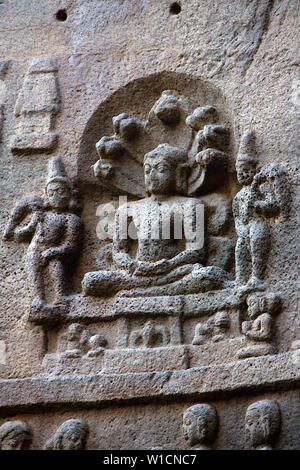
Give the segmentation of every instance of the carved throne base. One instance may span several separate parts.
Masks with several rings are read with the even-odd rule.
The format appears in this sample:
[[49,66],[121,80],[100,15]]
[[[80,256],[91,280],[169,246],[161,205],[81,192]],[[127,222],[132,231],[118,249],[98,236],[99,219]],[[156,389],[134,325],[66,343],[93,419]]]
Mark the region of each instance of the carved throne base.
[[61,322],[80,321],[108,321],[122,317],[137,316],[143,317],[149,315],[157,316],[162,315],[174,315],[181,316],[185,318],[195,317],[213,313],[219,310],[236,308],[240,305],[241,301],[234,293],[233,289],[229,288],[225,289],[209,291],[201,294],[196,294],[172,296],[144,297],[118,297],[106,299],[101,299],[101,304],[98,297],[87,297],[81,294],[70,297],[69,308],[61,318]]
[[[90,357],[86,354],[71,357],[64,354],[50,353],[46,354],[42,366],[43,374],[56,375],[69,375],[98,373],[113,374],[135,373],[160,371],[183,370],[196,367],[230,363],[237,359],[237,353],[243,346],[243,339],[240,332],[239,309],[239,301],[233,294],[231,288],[202,294],[182,296],[148,297],[137,297],[133,298],[119,297],[107,300],[103,299],[99,309],[99,300],[79,295],[72,298],[68,307],[62,315],[60,321],[67,325],[71,322],[75,322],[88,320],[93,322],[95,332],[109,331],[107,338],[109,343],[102,353],[96,357]],[[215,335],[201,343],[192,344],[195,330],[197,323],[206,321],[220,311],[227,311],[230,318],[230,327],[226,335]],[[110,342],[109,337],[115,336],[115,343]],[[105,302],[110,302],[109,309],[105,307]]]
[[46,354],[43,360],[42,367],[44,368],[46,376],[51,375],[72,375],[70,376],[88,374],[100,372],[103,368],[103,355],[99,355],[96,357],[88,357],[84,356],[78,357],[64,357],[63,355],[55,354]]
[[46,354],[42,364],[44,371],[43,375],[81,375],[98,373],[111,374],[120,374],[162,371],[183,370],[198,367],[202,367],[212,363],[216,365],[227,364],[231,362],[236,355],[243,342],[243,338],[239,337],[225,340],[216,347],[216,344],[207,344],[199,346],[189,345],[183,345],[149,348],[139,348],[109,349],[105,350],[102,355],[95,357],[82,356],[77,358],[64,357],[57,354]]
[[215,344],[210,344],[199,346],[185,345],[146,349],[142,348],[137,349],[107,350],[105,353],[105,363],[103,373],[117,374],[162,371],[181,370],[208,365],[212,360],[215,365],[230,363],[237,351],[241,346],[242,338],[235,338],[223,342],[223,347],[216,348]]

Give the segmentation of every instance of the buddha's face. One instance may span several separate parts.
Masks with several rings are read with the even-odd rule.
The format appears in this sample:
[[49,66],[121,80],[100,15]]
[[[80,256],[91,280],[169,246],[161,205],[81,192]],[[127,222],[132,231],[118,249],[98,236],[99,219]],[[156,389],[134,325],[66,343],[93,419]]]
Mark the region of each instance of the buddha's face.
[[62,210],[66,209],[68,207],[71,195],[70,189],[67,185],[62,182],[58,181],[53,181],[48,184],[47,189],[47,195],[49,202],[50,206],[55,209]]
[[166,158],[162,158],[161,156],[156,156],[151,158],[147,158],[144,163],[144,169],[145,183],[146,189],[149,194],[160,195],[158,194],[166,195],[176,191],[176,168],[168,162]]
[[245,427],[246,437],[253,447],[257,447],[257,446],[265,444],[267,439],[269,427],[269,421],[267,415],[262,415],[262,411],[257,409],[248,409],[246,414],[245,423]]
[[1,446],[1,450],[21,450],[26,436],[25,436],[23,431],[22,431],[14,430],[16,431],[11,431],[2,441]]
[[78,430],[73,430],[71,429],[65,432],[64,433],[62,439],[62,449],[65,450],[81,450],[83,447],[83,438],[81,434]]
[[255,163],[244,161],[239,161],[241,162],[237,162],[236,166],[237,176],[239,184],[243,186],[251,184],[252,181],[256,173],[256,167]]
[[188,442],[189,446],[193,446],[198,443],[202,443],[205,442],[207,435],[207,424],[205,419],[202,415],[197,417],[195,414],[189,413],[185,413],[183,419],[183,432],[185,440]]

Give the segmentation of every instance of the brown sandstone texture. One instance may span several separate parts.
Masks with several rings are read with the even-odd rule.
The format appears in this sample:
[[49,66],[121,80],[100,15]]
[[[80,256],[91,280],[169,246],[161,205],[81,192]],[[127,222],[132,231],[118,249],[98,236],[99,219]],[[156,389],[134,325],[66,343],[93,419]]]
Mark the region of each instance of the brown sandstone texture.
[[298,262],[299,240],[299,57],[297,53],[299,5],[296,0],[209,1],[205,0],[76,0],[0,1],[0,294],[0,449],[300,449],[300,339]]

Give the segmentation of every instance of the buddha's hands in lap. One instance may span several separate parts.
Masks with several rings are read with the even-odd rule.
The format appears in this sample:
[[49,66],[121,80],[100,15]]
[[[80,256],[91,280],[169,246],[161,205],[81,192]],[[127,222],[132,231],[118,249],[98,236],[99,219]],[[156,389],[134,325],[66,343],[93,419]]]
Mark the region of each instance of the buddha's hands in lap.
[[138,262],[138,265],[134,272],[134,274],[138,276],[157,275],[166,273],[170,272],[173,268],[173,264],[169,261],[171,260],[163,259],[156,262],[146,262],[142,261]]
[[114,254],[113,258],[116,264],[120,269],[124,269],[131,274],[138,276],[154,276],[158,275],[167,274],[173,270],[179,267],[184,265],[189,264],[199,263],[199,253],[195,250],[185,250],[174,257],[170,259],[166,259],[164,258],[158,261],[151,262],[145,261],[140,261],[132,258],[128,253],[120,252]]
[[156,262],[149,262],[139,261],[138,265],[134,271],[134,274],[138,276],[144,276],[166,274],[179,267],[188,264],[193,264],[199,262],[199,252],[192,250],[185,250],[174,257],[170,259],[162,259]]

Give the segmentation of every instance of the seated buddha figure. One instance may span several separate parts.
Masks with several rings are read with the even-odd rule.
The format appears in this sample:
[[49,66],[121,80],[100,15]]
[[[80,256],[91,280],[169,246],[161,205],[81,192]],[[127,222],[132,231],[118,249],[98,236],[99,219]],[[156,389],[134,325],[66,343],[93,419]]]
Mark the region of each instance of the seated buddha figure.
[[181,149],[166,144],[162,144],[144,156],[144,177],[148,197],[121,205],[116,213],[112,252],[113,261],[116,269],[86,273],[82,282],[83,290],[86,295],[103,296],[111,296],[122,290],[122,296],[159,296],[189,294],[222,288],[227,281],[227,273],[218,267],[204,266],[207,251],[205,223],[205,208],[202,200],[185,196],[187,189],[188,168],[187,154]]

